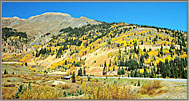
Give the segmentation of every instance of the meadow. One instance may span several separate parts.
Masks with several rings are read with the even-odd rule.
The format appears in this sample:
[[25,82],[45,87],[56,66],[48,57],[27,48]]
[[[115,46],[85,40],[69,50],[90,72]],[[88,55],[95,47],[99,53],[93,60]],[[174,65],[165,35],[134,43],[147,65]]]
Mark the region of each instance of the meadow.
[[[61,79],[62,75],[51,75],[49,74],[39,75],[39,73],[31,70],[26,66],[17,65],[3,64],[2,73],[2,93],[3,99],[186,99],[187,93],[187,82],[173,82],[154,80],[142,80],[123,78],[109,78],[111,77],[104,78],[98,77],[100,78],[94,78],[91,76],[85,77],[79,76],[75,76],[75,83],[73,83],[73,79],[67,80]],[[8,75],[3,73],[5,69],[8,71]]]

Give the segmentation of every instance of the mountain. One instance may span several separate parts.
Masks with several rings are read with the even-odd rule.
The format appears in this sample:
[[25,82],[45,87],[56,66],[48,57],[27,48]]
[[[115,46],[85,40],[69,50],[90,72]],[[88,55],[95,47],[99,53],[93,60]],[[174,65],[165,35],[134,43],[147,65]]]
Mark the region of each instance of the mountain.
[[61,13],[48,12],[40,15],[33,16],[28,19],[21,19],[17,17],[9,18],[2,18],[2,27],[10,27],[15,29],[18,31],[22,32],[26,32],[31,39],[35,39],[47,33],[51,33],[50,37],[59,33],[60,29],[64,28],[69,27],[69,26],[74,28],[75,27],[80,27],[84,25],[91,24],[100,24],[100,22],[90,19],[87,18],[82,16],[83,17],[77,18],[72,18],[69,14]]
[[[55,36],[60,33],[59,30],[68,27],[73,27],[71,28],[77,27],[81,27],[85,25],[92,24],[90,25],[98,24],[102,23],[95,20],[89,19],[83,16],[82,16],[79,18],[72,18],[69,14],[63,13],[48,12],[46,13],[39,15],[33,16],[27,19],[22,19],[17,17],[7,18],[2,18],[3,38],[3,44],[2,49],[3,49],[3,56],[11,53],[15,53],[17,54],[21,52],[22,53],[24,53],[30,50],[33,50],[32,45],[39,45],[44,44],[50,40],[52,36]],[[21,38],[19,34],[17,33],[26,33],[27,35],[27,39]],[[27,40],[27,44],[26,44],[24,40]],[[25,47],[25,48],[23,47],[24,45]],[[4,53],[8,53],[6,54],[4,54]]]
[[[105,72],[108,75],[122,75],[134,77],[160,77],[167,78],[165,77],[176,78],[187,78],[187,33],[182,31],[170,30],[170,29],[151,26],[133,24],[121,23],[110,23],[100,22],[86,18],[87,17],[73,18],[69,14],[60,13],[44,13],[44,14],[31,17],[28,19],[21,19],[16,17],[12,18],[5,18],[3,26],[6,27],[11,27],[15,29],[5,28],[3,32],[4,39],[6,39],[9,41],[3,40],[4,49],[3,61],[10,61],[12,57],[16,58],[19,57],[19,62],[23,62],[32,68],[39,67],[43,68],[41,69],[35,70],[39,72],[45,71],[50,73],[53,72],[60,72],[66,74],[71,74],[75,71],[77,73],[79,69],[85,70],[87,75],[102,76]],[[14,46],[17,45],[22,47],[18,48],[19,51],[16,50],[9,51],[10,49],[15,49]],[[17,39],[23,42],[21,43],[17,43]],[[11,54],[15,51],[19,54]],[[26,43],[31,45],[23,46]],[[13,45],[10,48],[9,44]],[[12,32],[15,35],[11,35]],[[26,47],[30,46],[31,48]],[[14,44],[10,44],[14,42]]]

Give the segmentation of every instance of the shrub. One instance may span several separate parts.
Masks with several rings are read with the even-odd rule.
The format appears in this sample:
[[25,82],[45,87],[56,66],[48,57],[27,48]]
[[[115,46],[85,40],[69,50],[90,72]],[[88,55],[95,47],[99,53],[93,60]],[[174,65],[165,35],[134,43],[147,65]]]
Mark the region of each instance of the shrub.
[[140,81],[138,79],[138,85],[136,86],[140,86]]
[[88,80],[89,82],[91,78],[89,77],[91,76],[88,76]]
[[137,94],[135,93],[131,90],[131,87],[127,86],[121,86],[116,83],[112,84],[114,85],[106,85],[94,87],[93,86],[89,87],[88,86],[87,93],[87,98],[90,99],[134,99],[138,98]]
[[66,91],[63,92],[63,97],[66,97]]
[[75,72],[73,72],[72,77],[72,83],[75,83],[76,79],[75,81]]
[[72,86],[70,90],[70,92],[71,94],[76,93],[77,93],[77,89],[76,86]]
[[4,74],[8,74],[8,72],[5,68],[4,73]]
[[67,95],[70,96],[71,94],[69,89]]
[[14,99],[14,97],[17,92],[17,88],[15,87],[2,87],[2,99]]
[[64,89],[70,89],[72,86],[72,84],[60,84],[56,86],[59,88]]
[[20,84],[18,90],[19,93],[23,92],[22,91],[23,86],[24,85]]
[[62,93],[60,93],[59,94],[58,89],[53,88],[53,89],[50,87],[35,86],[33,87],[31,88],[33,89],[28,89],[22,93],[19,93],[18,95],[20,100],[21,99],[58,99],[59,96],[62,96]]
[[152,83],[148,82],[148,83],[143,85],[140,89],[139,92],[142,94],[146,94],[151,95],[155,93],[155,89],[156,90],[162,87],[162,85],[160,85],[160,81],[156,80],[155,79]]

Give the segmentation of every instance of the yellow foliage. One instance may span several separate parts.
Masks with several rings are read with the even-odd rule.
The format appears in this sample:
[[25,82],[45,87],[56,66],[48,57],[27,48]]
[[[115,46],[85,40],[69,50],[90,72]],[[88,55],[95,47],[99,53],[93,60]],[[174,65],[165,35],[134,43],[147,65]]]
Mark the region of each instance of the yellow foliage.
[[31,70],[35,72],[37,71],[36,68],[32,68]]
[[94,38],[98,37],[96,36],[95,34]]
[[147,69],[146,70],[149,74],[149,69]]
[[129,35],[124,35],[121,37],[127,37]]
[[159,61],[164,62],[165,62],[165,58],[163,59],[159,58]]
[[99,85],[98,83],[98,86],[88,86],[87,92],[86,96],[87,94],[87,99],[136,99],[140,97],[137,94],[133,93],[133,92],[130,86],[117,85],[119,84],[117,83],[113,83],[115,84],[107,85]]
[[155,56],[159,55],[158,54],[158,51],[152,51],[148,52],[148,54],[150,57]]
[[30,66],[27,68],[32,69],[32,67]]
[[146,31],[141,31],[142,34],[147,33]]
[[144,69],[140,69],[139,73],[140,72],[142,75],[144,73]]
[[164,59],[168,59],[169,60],[167,61],[174,60],[175,57],[172,58],[170,55],[168,56]]
[[164,53],[168,54],[170,52],[167,50],[163,50],[163,54]]
[[100,45],[102,46],[106,46],[107,43],[105,42]]
[[17,65],[23,65],[23,63],[17,63]]
[[72,37],[74,41],[76,39],[78,39],[76,37]]
[[130,34],[127,36],[131,36],[135,34],[133,33],[129,33]]
[[117,38],[112,38],[111,42],[112,41],[115,41],[116,39]]
[[24,78],[24,76],[22,75],[19,77]]
[[146,42],[146,45],[151,45],[151,43],[150,42]]
[[28,53],[30,54],[25,55],[20,61],[22,62],[26,62],[30,60],[31,60],[32,56],[32,54]]
[[151,63],[151,59],[149,58],[143,62],[146,64],[150,64]]
[[57,89],[51,89],[51,87],[47,86],[32,86],[32,89],[28,89],[24,91],[22,92],[24,93],[19,93],[18,95],[20,100],[21,99],[58,99],[59,96],[61,96]]
[[19,36],[15,37],[16,36],[12,36],[8,39],[12,40],[15,39],[19,39]]
[[157,60],[154,62],[154,66],[156,66],[159,62],[159,60]]
[[32,45],[34,46],[32,47],[37,49],[42,47],[42,45]]
[[70,45],[67,45],[68,48],[70,48]]
[[116,71],[119,67],[117,65],[114,65]]
[[184,58],[188,57],[187,56],[185,53],[184,55],[180,55],[179,57]]

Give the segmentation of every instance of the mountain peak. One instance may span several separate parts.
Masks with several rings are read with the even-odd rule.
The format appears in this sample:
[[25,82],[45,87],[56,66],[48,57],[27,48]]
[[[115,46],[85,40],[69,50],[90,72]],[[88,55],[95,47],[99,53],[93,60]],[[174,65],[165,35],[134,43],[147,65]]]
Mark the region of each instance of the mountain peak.
[[72,16],[66,13],[54,12],[47,12],[40,15],[57,15],[68,16]]
[[16,17],[14,18],[7,18],[3,19],[3,27],[11,26],[19,31],[25,32],[32,38],[38,37],[39,35],[50,32],[50,33],[54,33],[56,35],[62,29],[70,26],[74,28],[75,27],[80,27],[89,24],[94,25],[92,24],[97,24],[101,23],[91,19],[89,19],[83,16],[82,16],[79,18],[75,18],[71,17],[71,15],[65,13],[51,12],[47,12],[39,15],[31,16],[30,18],[23,20],[23,21]]
[[71,17],[71,15],[65,13],[55,12],[45,12],[47,13],[43,13],[43,14],[30,17],[29,19],[31,19],[42,16],[57,16],[55,15],[67,16]]
[[83,16],[81,16],[80,19],[89,19],[87,17]]
[[4,17],[1,19],[8,20],[24,20],[26,19],[22,19],[16,16],[12,17]]
[[11,18],[17,19],[21,19],[19,17],[15,16]]

